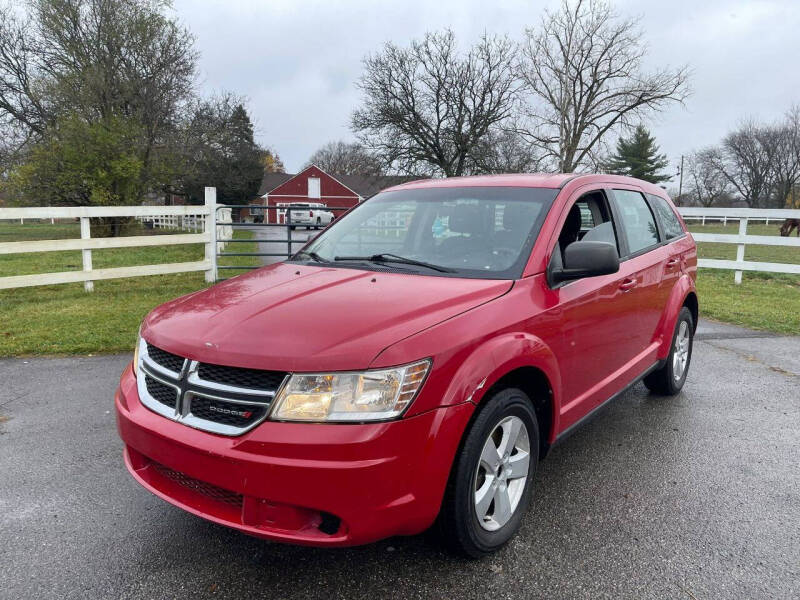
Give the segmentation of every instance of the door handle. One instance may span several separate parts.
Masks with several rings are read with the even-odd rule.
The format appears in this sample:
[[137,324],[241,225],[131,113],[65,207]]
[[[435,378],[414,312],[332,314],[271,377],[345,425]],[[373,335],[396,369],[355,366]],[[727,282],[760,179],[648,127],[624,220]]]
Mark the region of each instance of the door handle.
[[637,283],[637,279],[633,278],[627,278],[619,285],[619,289],[623,291],[628,291],[634,287],[635,287]]
[[673,257],[666,262],[666,266],[668,267],[672,267],[677,266],[680,262],[680,258],[678,257]]

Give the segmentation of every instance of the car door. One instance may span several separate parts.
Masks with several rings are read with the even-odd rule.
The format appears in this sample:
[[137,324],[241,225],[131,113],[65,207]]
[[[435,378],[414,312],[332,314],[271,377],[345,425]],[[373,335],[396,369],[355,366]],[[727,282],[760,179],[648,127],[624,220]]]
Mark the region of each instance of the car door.
[[625,283],[630,309],[636,316],[636,326],[631,329],[630,340],[636,345],[636,356],[654,349],[656,332],[667,300],[668,291],[663,281],[665,270],[670,259],[667,248],[661,244],[661,234],[658,223],[652,209],[641,191],[632,186],[624,188],[615,186],[612,193],[612,202],[617,219],[625,252],[623,259],[629,275]]
[[[640,346],[631,339],[631,332],[638,328],[635,301],[626,284],[634,277],[635,264],[622,262],[618,273],[575,280],[549,287],[547,302],[553,307],[552,313],[557,323],[553,337],[547,341],[553,349],[563,375],[560,426],[562,430],[574,424],[617,390],[620,369],[624,369],[638,352]],[[581,206],[582,199],[594,196],[597,203],[606,203],[606,219],[612,223],[610,241],[616,242],[619,250],[617,229],[605,190],[582,188],[569,199],[561,215],[557,229],[559,233],[551,242],[549,258],[551,263],[559,261],[559,241],[574,205],[579,207],[583,221],[581,235],[589,235],[588,230],[604,224],[595,222],[595,211]]]
[[686,267],[685,247],[675,242],[687,236],[678,218],[667,200],[654,194],[645,194],[649,204],[657,218],[664,249],[662,253],[663,268],[661,285],[663,298],[666,303],[675,285]]

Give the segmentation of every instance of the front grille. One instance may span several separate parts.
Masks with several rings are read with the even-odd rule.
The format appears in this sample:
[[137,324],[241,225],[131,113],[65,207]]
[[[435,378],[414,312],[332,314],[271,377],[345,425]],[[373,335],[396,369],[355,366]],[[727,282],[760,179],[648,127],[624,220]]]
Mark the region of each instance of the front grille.
[[147,351],[148,355],[154,362],[163,367],[172,371],[180,373],[182,369],[184,361],[184,358],[181,357],[151,345],[152,344],[147,344]]
[[157,401],[175,410],[177,399],[177,390],[158,381],[148,375],[145,375],[145,382],[148,393]]
[[245,427],[250,424],[261,419],[266,413],[268,406],[263,404],[243,404],[226,402],[196,396],[191,398],[190,405],[190,413],[196,417],[217,423],[239,427]]
[[272,401],[287,374],[283,372],[224,366],[188,360],[148,344],[140,362],[143,375],[139,382],[140,398],[143,404],[158,414],[192,427],[225,435],[238,435],[250,429],[266,418]]
[[270,371],[226,366],[204,363],[200,363],[198,367],[198,375],[201,379],[232,386],[264,390],[277,390],[286,376],[285,372]]
[[243,502],[243,495],[218,487],[214,485],[191,477],[183,473],[179,472],[157,463],[153,463],[153,466],[158,473],[176,483],[184,487],[216,501],[228,504],[241,509]]

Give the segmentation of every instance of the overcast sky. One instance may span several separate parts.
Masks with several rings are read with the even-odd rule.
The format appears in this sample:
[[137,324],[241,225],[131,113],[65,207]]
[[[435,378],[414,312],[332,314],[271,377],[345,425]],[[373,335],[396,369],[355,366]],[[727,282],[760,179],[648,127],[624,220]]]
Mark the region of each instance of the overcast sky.
[[[397,1],[365,0],[335,1],[285,0],[175,0],[176,15],[195,34],[200,58],[200,87],[205,95],[224,89],[246,96],[257,128],[258,141],[280,153],[288,172],[295,172],[320,145],[332,139],[353,139],[348,125],[351,112],[361,101],[354,84],[361,72],[361,58],[388,40],[402,45],[430,30],[451,27],[465,47],[484,31],[521,38],[525,26],[536,25],[546,7],[554,8],[559,1],[531,0],[405,0]],[[693,94],[684,107],[676,106],[647,123],[674,165],[683,153],[716,142],[743,117],[769,120],[777,119],[793,103],[800,103],[800,0],[619,0],[615,4],[620,14],[639,16],[649,46],[648,65],[655,67],[688,64],[693,68]]]

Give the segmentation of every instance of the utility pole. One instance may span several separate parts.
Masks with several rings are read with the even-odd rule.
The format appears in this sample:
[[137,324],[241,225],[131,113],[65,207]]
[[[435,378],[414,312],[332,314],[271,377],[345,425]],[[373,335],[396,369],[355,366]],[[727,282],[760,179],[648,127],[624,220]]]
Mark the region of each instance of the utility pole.
[[682,183],[683,179],[684,161],[684,154],[681,155],[681,160],[679,172],[679,186],[678,201],[681,202],[682,200]]

